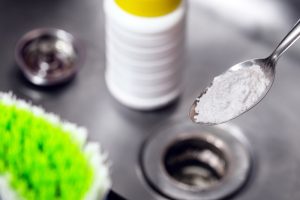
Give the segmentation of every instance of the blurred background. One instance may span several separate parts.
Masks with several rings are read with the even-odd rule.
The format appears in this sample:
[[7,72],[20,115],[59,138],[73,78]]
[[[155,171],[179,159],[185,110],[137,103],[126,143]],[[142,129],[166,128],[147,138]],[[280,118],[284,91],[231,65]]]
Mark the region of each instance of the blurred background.
[[[179,121],[188,121],[188,110],[195,97],[203,90],[213,77],[219,74],[235,63],[251,58],[268,56],[282,38],[299,19],[300,1],[296,0],[225,0],[188,0],[186,64],[184,78],[184,92],[177,101],[166,107],[155,111],[143,112],[129,109],[118,103],[108,92],[104,81],[105,61],[105,32],[103,6],[102,0],[25,0],[0,0],[0,91],[13,91],[17,96],[42,106],[48,111],[53,112],[68,120],[88,128],[90,132],[89,140],[99,141],[107,151],[113,164],[112,170],[113,190],[125,198],[134,200],[171,199],[156,191],[148,184],[142,174],[139,159],[142,145],[146,138],[159,131],[161,127],[170,122]],[[255,167],[248,182],[242,190],[228,198],[242,200],[265,199],[281,200],[285,199],[296,200],[300,198],[300,182],[298,176],[300,169],[300,122],[300,94],[299,90],[300,80],[300,44],[296,43],[282,58],[278,64],[275,84],[264,101],[248,113],[232,122],[242,130],[254,153]],[[69,83],[56,87],[45,88],[34,86],[25,79],[20,72],[14,58],[15,45],[23,34],[33,29],[42,27],[51,27],[66,30],[81,40],[85,50],[85,61],[76,78]]]

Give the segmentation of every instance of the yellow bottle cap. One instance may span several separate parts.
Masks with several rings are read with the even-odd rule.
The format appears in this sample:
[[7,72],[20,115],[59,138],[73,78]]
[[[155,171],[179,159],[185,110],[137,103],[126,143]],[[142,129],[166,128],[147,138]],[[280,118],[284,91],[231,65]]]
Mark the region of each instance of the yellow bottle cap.
[[130,13],[138,16],[147,17],[156,17],[165,15],[173,11],[178,7],[181,2],[181,0],[115,0],[116,3],[124,10]]

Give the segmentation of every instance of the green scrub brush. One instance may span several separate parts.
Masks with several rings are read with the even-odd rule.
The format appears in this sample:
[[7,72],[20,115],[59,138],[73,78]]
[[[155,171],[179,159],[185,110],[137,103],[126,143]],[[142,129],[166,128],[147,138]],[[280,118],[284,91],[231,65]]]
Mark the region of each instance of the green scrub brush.
[[87,134],[86,130],[71,123],[62,121],[54,114],[46,113],[43,109],[29,104],[24,101],[16,99],[12,94],[0,93],[0,199],[6,200],[103,200],[111,185],[109,174],[109,168],[106,162],[107,159],[105,154],[101,153],[99,144],[86,142]]

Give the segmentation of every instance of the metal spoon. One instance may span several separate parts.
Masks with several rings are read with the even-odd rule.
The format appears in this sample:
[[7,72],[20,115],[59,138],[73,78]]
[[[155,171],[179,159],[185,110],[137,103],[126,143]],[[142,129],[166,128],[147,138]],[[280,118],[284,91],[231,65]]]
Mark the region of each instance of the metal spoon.
[[292,29],[285,37],[269,57],[261,59],[254,59],[243,62],[235,65],[228,69],[227,72],[236,73],[241,69],[245,70],[249,70],[249,74],[252,67],[257,66],[263,71],[265,79],[268,83],[261,95],[254,100],[252,105],[247,107],[245,110],[241,110],[235,115],[229,118],[225,118],[217,122],[213,121],[201,121],[197,120],[197,116],[202,114],[196,111],[195,109],[197,105],[201,99],[211,87],[212,87],[213,83],[202,92],[199,96],[194,102],[191,107],[189,115],[192,121],[196,123],[211,125],[222,123],[228,121],[237,117],[246,112],[252,108],[262,100],[270,89],[273,83],[275,76],[275,70],[276,64],[280,56],[300,37],[300,19]]

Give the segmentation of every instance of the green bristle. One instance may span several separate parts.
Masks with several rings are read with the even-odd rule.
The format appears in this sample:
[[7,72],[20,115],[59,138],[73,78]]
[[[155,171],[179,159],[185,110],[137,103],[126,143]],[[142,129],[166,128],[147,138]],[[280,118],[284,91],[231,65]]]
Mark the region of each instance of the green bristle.
[[37,116],[27,109],[19,108],[15,105],[10,105],[0,102],[0,175],[4,175],[9,174],[9,181],[11,186],[23,199],[30,200],[80,200],[84,198],[92,184],[93,178],[93,171],[81,149],[80,144],[72,139],[71,134],[64,130],[61,125],[51,123],[44,117]]

